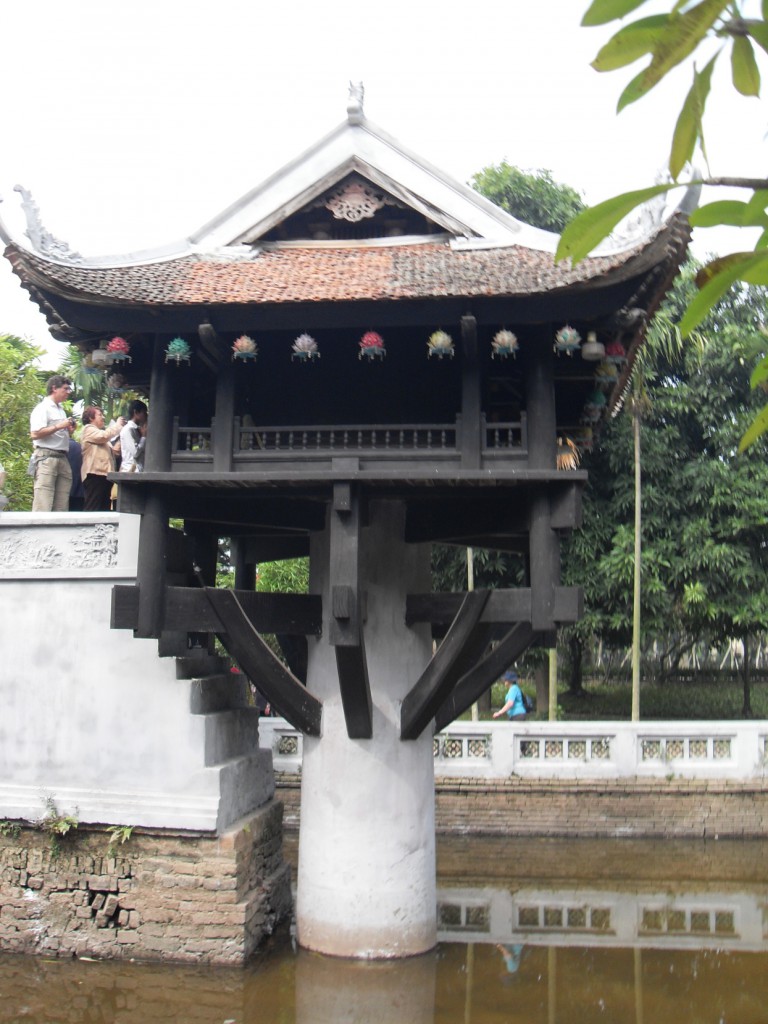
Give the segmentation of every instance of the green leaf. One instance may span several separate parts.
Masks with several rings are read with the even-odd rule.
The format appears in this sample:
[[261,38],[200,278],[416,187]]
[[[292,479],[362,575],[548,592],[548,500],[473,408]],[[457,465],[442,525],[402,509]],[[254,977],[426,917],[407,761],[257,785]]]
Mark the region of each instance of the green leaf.
[[738,449],[739,453],[742,453],[760,437],[768,431],[768,404],[762,409],[743,436],[739,444]]
[[733,43],[731,58],[733,83],[738,92],[745,96],[759,96],[760,90],[760,76],[751,42],[744,36],[735,36]]
[[768,380],[768,356],[766,356],[757,364],[750,377],[750,387],[753,389],[757,387],[765,381]]
[[768,226],[768,217],[763,209],[751,209],[750,204],[735,200],[724,200],[707,204],[694,211],[690,216],[690,222],[692,227],[710,227],[728,225],[740,227],[749,226],[763,227]]
[[728,0],[701,0],[701,2],[683,14],[670,17],[668,25],[653,53],[651,64],[627,85],[619,100],[618,107],[619,112],[631,103],[636,101],[648,92],[674,67],[687,57],[701,41],[721,13],[728,5]]
[[679,187],[678,183],[668,183],[626,193],[611,198],[586,210],[567,225],[560,238],[555,256],[556,262],[569,256],[576,264],[592,251],[615,227],[620,221],[639,205],[675,187]]
[[694,68],[694,78],[692,86],[687,96],[675,127],[669,161],[669,169],[672,177],[676,179],[685,165],[692,157],[696,144],[700,140],[703,148],[703,116],[707,98],[710,90],[712,71],[718,55],[716,54],[708,63],[702,72],[697,72]]
[[643,4],[647,0],[594,0],[584,15],[581,24],[586,27],[601,25],[623,17]]
[[668,20],[668,15],[659,15],[635,22],[618,31],[600,50],[591,65],[598,72],[610,71],[628,65],[653,50]]
[[691,300],[679,325],[680,332],[685,338],[701,322],[714,305],[725,293],[735,281],[740,280],[753,284],[768,283],[768,252],[762,251],[757,253],[751,252],[734,253],[712,261],[703,268],[696,277],[696,282],[700,289],[699,293]]
[[746,20],[744,23],[749,34],[764,51],[768,52],[768,24],[764,21]]

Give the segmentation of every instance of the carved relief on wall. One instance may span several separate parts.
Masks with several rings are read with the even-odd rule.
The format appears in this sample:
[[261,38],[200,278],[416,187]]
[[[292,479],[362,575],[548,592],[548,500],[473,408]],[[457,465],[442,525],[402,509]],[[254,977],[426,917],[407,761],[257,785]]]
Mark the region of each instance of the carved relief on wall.
[[16,531],[0,545],[0,570],[69,569],[113,568],[117,563],[118,533],[117,526],[110,524],[99,524],[94,526],[76,528],[74,532],[54,530],[32,530]]

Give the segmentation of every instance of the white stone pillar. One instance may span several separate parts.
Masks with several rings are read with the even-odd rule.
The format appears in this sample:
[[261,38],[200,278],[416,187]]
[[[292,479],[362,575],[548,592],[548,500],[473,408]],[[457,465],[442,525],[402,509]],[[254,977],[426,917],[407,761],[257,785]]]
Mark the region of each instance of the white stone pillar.
[[322,737],[304,739],[297,904],[297,940],[304,947],[334,955],[363,958],[405,957],[430,949],[436,942],[434,791],[432,736],[427,732],[414,742],[399,740],[400,707],[403,699],[431,657],[429,626],[405,627],[405,594],[430,590],[429,547],[403,543],[404,505],[394,501],[371,502],[368,525],[361,530],[361,589],[368,594],[364,635],[373,706],[373,738],[350,740],[346,731],[334,651],[328,640],[328,600],[329,530],[313,539],[311,590],[323,594],[324,634],[309,643],[308,688],[323,701]]

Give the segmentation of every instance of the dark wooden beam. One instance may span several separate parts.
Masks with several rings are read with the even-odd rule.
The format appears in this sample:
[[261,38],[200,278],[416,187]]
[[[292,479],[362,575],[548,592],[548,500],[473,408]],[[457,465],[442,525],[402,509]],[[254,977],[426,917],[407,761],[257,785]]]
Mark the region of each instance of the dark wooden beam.
[[447,503],[444,499],[409,503],[407,508],[404,539],[410,543],[433,542],[437,541],[450,542],[452,538],[488,535],[516,537],[526,535],[528,526],[527,503],[524,489],[512,494],[505,492],[489,496],[480,492],[468,498],[464,494]]
[[212,441],[214,472],[227,472],[232,469],[233,459],[235,404],[235,386],[234,365],[231,360],[222,360],[218,368],[216,379],[215,412],[212,427]]
[[[261,633],[275,633],[319,636],[322,632],[322,610],[321,599],[318,595],[257,593],[253,591],[236,591],[237,598],[256,629]],[[202,590],[198,587],[168,587],[163,598],[164,615],[163,629],[190,632],[215,632],[219,627],[219,622]],[[131,585],[115,585],[112,592],[112,628],[136,629],[139,603],[139,589]]]
[[[450,623],[457,613],[465,596],[460,593],[434,593],[430,594],[409,594],[406,599],[406,624],[410,626],[423,621],[437,625]],[[531,588],[516,588],[508,590],[492,590],[481,615],[481,622],[497,624],[531,621]],[[555,590],[554,613],[555,623],[564,624],[578,621],[583,611],[583,594],[581,588],[557,586]]]
[[151,423],[148,423],[144,471],[166,473],[171,469],[171,458],[174,408],[173,397],[175,380],[170,376],[174,368],[165,363],[164,343],[156,334],[153,344],[150,390],[152,398]]
[[348,483],[335,483],[333,490],[333,500],[330,512],[330,569],[329,578],[331,609],[328,641],[335,649],[342,702],[349,738],[370,738],[372,734],[372,703],[365,651],[363,627],[363,604],[360,586],[360,563],[361,500],[356,488]]
[[425,670],[406,696],[401,707],[401,739],[416,739],[424,730],[459,679],[468,669],[462,657],[470,647],[475,651],[480,634],[486,640],[487,632],[484,626],[480,626],[480,617],[490,594],[487,590],[476,590],[466,594],[446,635]]
[[529,622],[525,622],[514,625],[493,648],[490,653],[460,679],[449,696],[440,707],[435,717],[435,729],[439,731],[456,719],[475,702],[532,643],[536,635]]
[[529,574],[531,590],[531,623],[535,631],[552,631],[555,627],[554,607],[555,603],[555,591],[560,579],[560,540],[551,523],[551,509],[549,497],[544,491],[537,489],[530,501],[529,552]]
[[279,713],[292,725],[307,735],[319,736],[321,731],[322,705],[282,663],[262,639],[233,591],[205,587],[204,592],[219,623],[215,633],[242,670]]

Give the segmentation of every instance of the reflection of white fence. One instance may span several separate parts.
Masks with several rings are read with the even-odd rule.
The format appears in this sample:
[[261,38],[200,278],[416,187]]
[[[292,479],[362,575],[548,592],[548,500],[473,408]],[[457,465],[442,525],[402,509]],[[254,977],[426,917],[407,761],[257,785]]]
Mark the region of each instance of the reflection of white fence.
[[[763,777],[768,767],[768,722],[619,722],[599,723],[528,722],[522,723],[457,721],[434,737],[435,773],[438,777],[500,779],[513,775],[530,779],[627,778],[678,777],[682,778],[731,780]],[[301,770],[302,736],[281,718],[267,718],[260,721],[261,746],[272,750],[276,772],[297,773]]]
[[440,941],[515,943],[538,945],[632,947],[684,949],[711,949],[768,950],[768,939],[765,933],[762,894],[702,891],[630,893],[610,890],[580,889],[555,890],[527,888],[512,892],[508,889],[438,888],[437,899],[438,937]]

